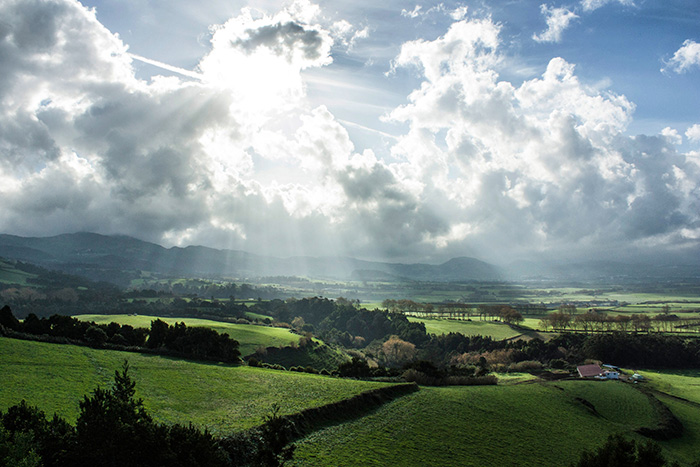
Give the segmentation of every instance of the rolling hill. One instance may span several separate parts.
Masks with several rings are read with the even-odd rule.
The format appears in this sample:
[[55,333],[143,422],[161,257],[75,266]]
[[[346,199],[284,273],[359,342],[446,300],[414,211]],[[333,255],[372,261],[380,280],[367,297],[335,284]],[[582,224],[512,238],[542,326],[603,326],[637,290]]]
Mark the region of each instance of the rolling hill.
[[119,283],[120,274],[126,271],[148,271],[175,276],[196,277],[231,277],[236,278],[278,276],[302,276],[327,279],[348,280],[364,275],[380,276],[384,280],[445,281],[498,280],[503,276],[497,267],[473,258],[456,258],[439,265],[421,264],[408,264],[365,261],[344,257],[300,257],[280,258],[257,255],[235,250],[221,250],[200,246],[165,248],[159,245],[124,236],[108,236],[92,233],[77,233],[45,237],[22,237],[4,234],[0,236],[0,257],[29,262],[70,273]]

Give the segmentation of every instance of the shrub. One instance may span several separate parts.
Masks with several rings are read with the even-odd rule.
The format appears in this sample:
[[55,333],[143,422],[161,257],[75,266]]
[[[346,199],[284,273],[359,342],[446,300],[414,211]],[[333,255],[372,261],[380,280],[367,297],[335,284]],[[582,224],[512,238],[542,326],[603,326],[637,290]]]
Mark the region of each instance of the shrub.
[[543,368],[543,364],[541,362],[534,360],[528,360],[520,362],[511,364],[509,367],[509,371],[516,372],[524,372],[536,370],[540,370]]
[[549,366],[554,369],[563,369],[567,368],[569,364],[566,360],[562,359],[554,359],[549,362]]

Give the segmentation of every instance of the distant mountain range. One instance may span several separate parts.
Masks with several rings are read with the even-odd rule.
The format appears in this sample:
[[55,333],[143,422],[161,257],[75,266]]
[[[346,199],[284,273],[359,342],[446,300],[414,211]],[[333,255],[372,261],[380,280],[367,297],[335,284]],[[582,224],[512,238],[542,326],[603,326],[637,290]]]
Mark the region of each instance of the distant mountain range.
[[366,281],[421,281],[444,282],[493,281],[547,281],[604,283],[655,282],[660,284],[667,280],[700,282],[700,258],[669,258],[665,260],[639,260],[634,263],[607,261],[555,262],[517,262],[503,268],[469,257],[458,257],[437,265],[416,263],[410,264],[366,261],[345,257],[299,257],[281,258],[258,255],[236,250],[222,250],[199,246],[165,248],[159,245],[126,236],[108,236],[92,233],[77,233],[45,237],[24,237],[0,234],[0,257],[27,262],[96,280],[126,285],[143,270],[173,277],[227,278],[241,280],[275,276],[294,276],[322,279]]
[[299,276],[324,279],[353,280],[470,281],[476,280],[487,281],[504,279],[504,273],[497,267],[473,258],[464,257],[452,259],[440,265],[374,262],[345,257],[302,257],[280,258],[257,255],[235,250],[222,250],[199,246],[165,248],[159,245],[124,236],[108,236],[92,233],[76,233],[45,237],[22,237],[4,234],[0,234],[0,257],[33,263],[42,266],[96,279],[119,283],[122,274],[131,271],[148,271],[171,276],[186,277],[234,278],[239,279],[274,276]]

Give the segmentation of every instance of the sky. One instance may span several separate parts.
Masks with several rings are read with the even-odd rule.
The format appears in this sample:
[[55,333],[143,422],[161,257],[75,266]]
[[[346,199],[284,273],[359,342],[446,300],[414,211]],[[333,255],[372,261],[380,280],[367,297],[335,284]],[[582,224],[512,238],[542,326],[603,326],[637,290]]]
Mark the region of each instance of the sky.
[[202,245],[284,257],[341,255],[373,260],[438,263],[461,255],[502,264],[517,260],[633,259],[648,256],[700,259],[700,4],[694,0],[466,1],[462,2],[290,1],[84,0],[0,0],[0,232],[30,237],[82,231],[127,235],[169,246]]

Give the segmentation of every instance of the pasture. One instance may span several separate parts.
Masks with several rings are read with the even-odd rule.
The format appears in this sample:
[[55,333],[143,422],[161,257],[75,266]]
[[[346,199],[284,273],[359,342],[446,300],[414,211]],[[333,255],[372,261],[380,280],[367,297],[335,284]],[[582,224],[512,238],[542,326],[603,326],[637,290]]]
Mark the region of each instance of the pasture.
[[291,332],[289,329],[257,325],[228,323],[203,319],[191,318],[180,318],[160,317],[141,315],[136,316],[130,315],[76,315],[74,318],[99,324],[106,324],[113,322],[123,325],[127,324],[134,327],[149,328],[152,320],[160,319],[171,325],[177,322],[184,322],[188,327],[197,326],[210,328],[220,333],[228,335],[239,342],[242,356],[251,355],[258,347],[271,347],[286,346],[299,341],[300,336]]
[[126,358],[129,362],[136,385],[137,397],[143,398],[147,410],[160,422],[186,424],[190,421],[215,433],[223,434],[260,425],[274,403],[280,404],[282,414],[294,413],[309,407],[319,406],[345,399],[364,391],[387,385],[387,383],[356,381],[308,374],[229,365],[194,362],[152,355],[94,349],[70,345],[52,344],[0,338],[0,373],[2,377],[0,388],[0,410],[18,403],[23,399],[45,411],[49,416],[55,412],[74,424],[79,411],[79,401],[99,385],[105,387],[111,384],[115,370],[119,369]]
[[[418,392],[399,398],[353,421],[327,426],[299,441],[293,466],[332,465],[440,465],[444,466],[471,465],[567,465],[578,458],[581,451],[596,448],[612,433],[623,433],[643,441],[632,430],[657,423],[657,415],[649,401],[634,385],[611,381],[602,382],[573,380],[543,383],[526,374],[510,374],[503,377],[498,386],[446,387],[422,387]],[[164,357],[0,338],[0,410],[25,399],[51,415],[54,411],[74,423],[78,413],[78,402],[98,385],[109,386],[116,369],[128,358],[137,387],[137,397],[143,398],[147,409],[157,421],[168,423],[194,423],[219,435],[259,425],[274,403],[279,403],[284,414],[337,401],[390,383],[369,382],[255,368],[193,362]],[[658,395],[685,424],[683,438],[660,443],[667,457],[685,462],[700,458],[700,405],[696,389],[700,376],[697,372],[641,372],[650,379],[647,385],[691,401]]]
[[29,273],[18,269],[12,264],[2,260],[0,260],[0,283],[5,284],[12,284],[22,286],[28,285],[27,279],[36,278],[36,274]]
[[[431,465],[454,466],[514,465],[522,466],[567,465],[577,459],[581,451],[598,447],[610,433],[630,433],[635,428],[654,422],[655,414],[648,400],[631,386],[618,382],[571,381],[563,383],[541,383],[512,385],[434,388],[424,387],[418,392],[391,402],[359,420],[322,429],[299,442],[295,457],[297,466]],[[596,408],[597,414],[576,398],[586,399]]]
[[500,340],[509,339],[523,334],[523,331],[514,329],[505,323],[490,321],[481,321],[477,319],[472,319],[471,321],[463,320],[433,319],[412,317],[408,317],[409,321],[424,323],[426,328],[427,333],[436,335],[447,334],[451,332],[458,333],[468,336],[474,336],[478,335],[485,336],[489,336],[496,340]]

